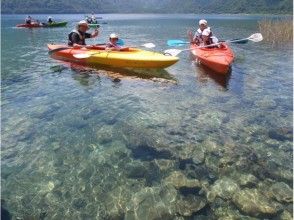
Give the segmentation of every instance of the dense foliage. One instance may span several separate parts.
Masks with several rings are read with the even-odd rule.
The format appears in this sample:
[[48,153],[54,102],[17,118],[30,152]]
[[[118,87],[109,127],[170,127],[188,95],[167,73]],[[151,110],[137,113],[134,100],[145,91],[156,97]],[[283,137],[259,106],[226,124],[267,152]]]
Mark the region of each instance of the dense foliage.
[[111,0],[113,1],[105,0],[39,0],[1,0],[2,13],[88,13],[93,11],[95,13],[249,13],[247,14],[255,13],[292,14],[293,8],[293,4],[292,0],[211,0],[160,0],[162,1],[154,0]]

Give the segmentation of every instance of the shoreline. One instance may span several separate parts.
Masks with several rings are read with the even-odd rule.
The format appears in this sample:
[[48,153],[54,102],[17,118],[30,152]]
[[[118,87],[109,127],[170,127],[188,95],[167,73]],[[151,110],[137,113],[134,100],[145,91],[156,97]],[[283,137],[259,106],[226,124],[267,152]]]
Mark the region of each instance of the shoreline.
[[[119,15],[117,14],[136,15],[195,15],[215,15],[234,16],[289,16],[293,17],[293,14],[283,14],[285,13],[279,14],[271,14],[265,13],[267,14],[258,13],[260,14],[252,13],[254,14],[242,13],[198,13],[200,14],[192,13],[96,13],[94,14],[105,15],[109,15],[114,14]],[[90,14],[85,12],[75,13],[46,13],[48,12],[41,13],[43,12],[37,13],[32,13],[26,12],[28,13],[1,13],[1,15],[23,15],[32,14],[36,15],[47,14],[66,15],[83,14]]]

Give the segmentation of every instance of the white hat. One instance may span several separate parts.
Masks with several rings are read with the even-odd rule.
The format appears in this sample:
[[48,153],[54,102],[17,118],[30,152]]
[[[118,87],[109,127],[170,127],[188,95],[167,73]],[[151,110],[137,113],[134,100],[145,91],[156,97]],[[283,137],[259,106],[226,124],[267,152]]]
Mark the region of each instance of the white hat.
[[207,25],[208,22],[206,20],[202,19],[199,21],[199,25],[203,25],[201,24],[206,25]]
[[83,25],[87,25],[88,27],[88,23],[84,20],[82,20],[78,22],[78,26]]
[[118,35],[114,33],[110,34],[110,37],[108,38],[112,39],[117,38],[118,40]]

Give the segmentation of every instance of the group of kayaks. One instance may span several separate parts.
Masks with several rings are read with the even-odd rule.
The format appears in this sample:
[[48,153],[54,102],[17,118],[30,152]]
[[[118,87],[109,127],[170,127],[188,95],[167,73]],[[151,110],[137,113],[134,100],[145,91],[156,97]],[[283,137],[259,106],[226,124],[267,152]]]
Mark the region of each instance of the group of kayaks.
[[[101,45],[81,49],[77,49],[63,45],[48,44],[49,51],[57,51],[52,54],[54,58],[86,65],[102,65],[119,67],[142,68],[166,68],[176,63],[179,59],[178,57],[156,52],[148,51],[136,48],[128,48],[127,50],[119,51],[110,51],[105,49],[105,46]],[[205,48],[200,48],[196,45],[192,44],[190,46],[191,52],[195,59],[202,64],[208,67],[215,72],[223,74],[229,72],[230,67],[234,59],[234,54],[228,45],[224,43],[221,47]],[[80,59],[79,54],[84,54],[87,55]]]
[[58,22],[46,23],[42,23],[36,22],[28,24],[17,24],[16,27],[23,28],[39,28],[43,27],[43,28],[60,27],[64,27],[68,24],[67,23],[66,21],[61,21],[63,22]]

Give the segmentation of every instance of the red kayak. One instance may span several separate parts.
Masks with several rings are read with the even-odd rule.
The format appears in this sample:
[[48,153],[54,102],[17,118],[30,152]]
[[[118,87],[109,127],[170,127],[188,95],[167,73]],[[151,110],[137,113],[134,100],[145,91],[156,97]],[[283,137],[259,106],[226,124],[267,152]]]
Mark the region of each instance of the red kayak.
[[38,23],[33,23],[29,24],[20,24],[16,25],[16,27],[29,28],[36,28],[43,27],[43,25],[41,25]]
[[200,48],[195,44],[191,44],[190,49],[191,47],[191,52],[200,63],[204,65],[218,73],[225,74],[229,72],[230,67],[233,62],[234,58],[234,54],[227,44],[223,43],[221,47],[205,48]]

